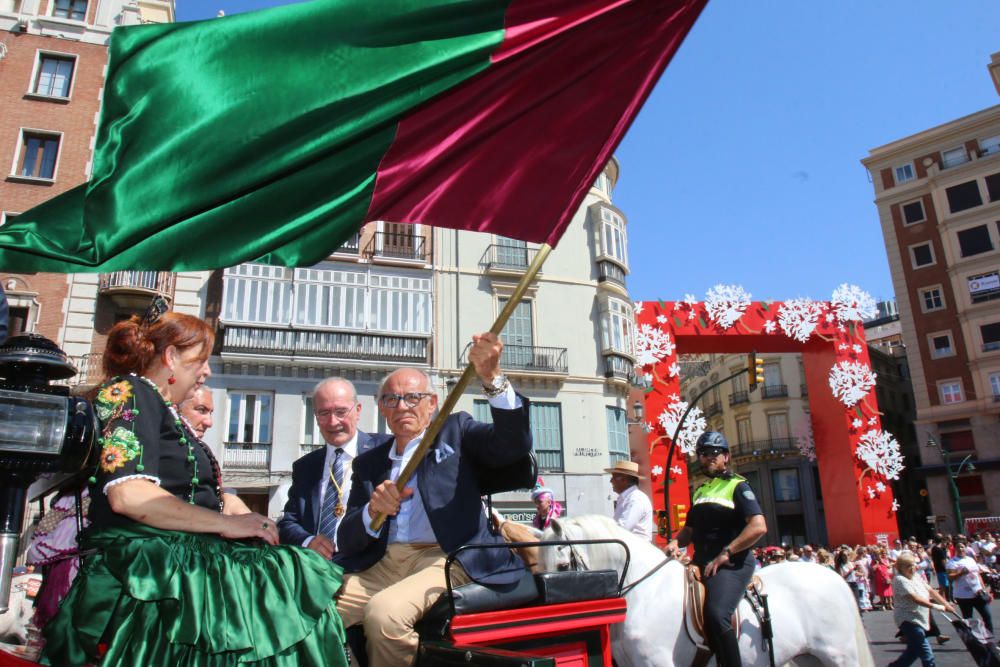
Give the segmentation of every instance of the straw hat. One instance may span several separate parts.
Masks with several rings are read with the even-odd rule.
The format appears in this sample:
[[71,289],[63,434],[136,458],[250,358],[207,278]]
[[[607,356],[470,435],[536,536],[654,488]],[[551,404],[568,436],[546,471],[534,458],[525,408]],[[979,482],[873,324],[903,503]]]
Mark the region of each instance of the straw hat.
[[637,463],[632,461],[618,460],[613,468],[609,468],[604,470],[605,473],[614,474],[620,474],[637,478],[638,479],[645,479],[645,477],[639,474],[639,467]]

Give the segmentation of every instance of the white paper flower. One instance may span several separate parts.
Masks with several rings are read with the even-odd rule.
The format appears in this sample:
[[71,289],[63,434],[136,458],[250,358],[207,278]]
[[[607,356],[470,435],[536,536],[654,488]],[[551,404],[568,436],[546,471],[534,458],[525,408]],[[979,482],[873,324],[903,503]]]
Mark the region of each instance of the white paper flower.
[[[697,439],[707,428],[707,422],[700,407],[694,406],[688,414],[677,436],[676,444],[684,454],[693,453]],[[673,438],[681,418],[688,407],[688,403],[682,400],[676,395],[672,395],[667,399],[671,401],[658,418],[659,423],[668,437]]]
[[634,302],[634,315],[638,315],[642,313],[644,308],[643,302]]
[[890,433],[877,429],[873,429],[862,435],[859,440],[855,455],[874,472],[890,480],[897,480],[904,467],[904,461],[899,444]]
[[834,290],[831,301],[831,305],[839,321],[843,323],[868,319],[875,317],[878,312],[877,304],[870,295],[859,287],[854,285],[845,284]]
[[863,423],[861,419],[857,418],[855,418],[852,423],[853,428],[858,428],[862,427]]
[[854,344],[853,346],[852,344],[852,349],[855,354],[861,354],[863,350],[863,347],[859,344]]
[[661,466],[657,465],[657,466],[652,467],[650,472],[654,476],[658,476],[662,474],[663,473],[663,469]]
[[676,475],[679,475],[683,473],[683,469],[681,467],[677,466],[672,466],[671,468],[671,472]]
[[764,323],[764,330],[769,334],[773,334],[776,330],[777,326],[775,322],[771,320],[769,320]]
[[687,318],[689,321],[697,318],[697,311],[693,309],[689,311]]
[[835,315],[832,313],[827,313],[825,317],[825,321],[829,323],[831,323],[835,321]]
[[669,334],[648,324],[642,324],[636,330],[634,337],[635,349],[638,366],[652,365],[672,355],[676,347]]
[[744,290],[740,285],[720,285],[715,286],[708,291],[705,302],[705,306],[709,316],[712,320],[724,329],[730,329],[749,307],[751,295]]
[[892,503],[891,510],[891,511],[895,513],[899,510],[900,506],[897,499],[894,498]]
[[885,484],[883,482],[879,481],[875,483],[875,489],[880,493],[885,492],[886,488],[887,488]]
[[660,315],[656,317],[656,321],[661,325],[666,323],[667,322],[667,318],[666,316],[661,314],[662,315]]
[[675,362],[669,366],[668,371],[670,377],[678,377],[680,374],[680,368],[679,364]]
[[867,486],[867,493],[870,499],[874,499],[876,496],[876,491],[871,486]]
[[695,306],[699,302],[696,296],[692,294],[685,294],[684,301],[687,305],[691,307]]
[[852,407],[864,398],[876,382],[876,374],[872,372],[868,366],[859,362],[841,361],[831,369],[829,376],[829,384],[834,395],[847,407]]
[[878,424],[878,419],[876,416],[872,416],[874,417],[869,418],[867,423],[871,426],[874,426]]
[[842,343],[838,345],[838,350],[843,351],[847,350],[849,346],[845,343]]
[[815,443],[811,425],[808,421],[804,421],[796,430],[796,447],[801,455],[811,461],[816,461]]
[[779,308],[778,315],[778,321],[784,333],[791,338],[800,342],[807,342],[817,325],[823,310],[822,305],[809,299],[793,299],[784,302]]

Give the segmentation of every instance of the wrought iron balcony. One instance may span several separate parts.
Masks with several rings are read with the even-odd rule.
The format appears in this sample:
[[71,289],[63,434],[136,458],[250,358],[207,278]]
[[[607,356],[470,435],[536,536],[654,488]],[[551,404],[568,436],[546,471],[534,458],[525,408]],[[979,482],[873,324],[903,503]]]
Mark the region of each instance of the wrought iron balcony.
[[520,246],[500,244],[491,244],[487,249],[485,257],[486,270],[515,271],[523,271],[529,266],[537,254],[537,249]]
[[426,248],[426,237],[412,233],[396,232],[376,232],[367,248],[369,256],[402,260],[412,260],[426,263],[429,258]]
[[704,413],[706,418],[710,418],[714,416],[722,413],[722,407],[720,402],[717,401],[710,404],[705,408]]
[[624,287],[626,278],[626,272],[619,265],[609,261],[602,261],[597,262],[598,268],[598,282],[611,282]]
[[744,443],[737,443],[733,449],[733,454],[743,456],[755,456],[780,453],[795,450],[795,441],[790,438],[769,438],[771,439],[756,440]]
[[221,354],[248,354],[269,356],[302,357],[332,359],[356,359],[424,364],[428,362],[429,338],[409,337],[364,333],[262,328],[242,326],[225,326]]
[[733,406],[746,403],[749,403],[749,393],[745,390],[740,391],[733,391],[729,397],[729,405]]
[[360,233],[356,232],[333,252],[343,254],[357,255],[360,250]]
[[223,467],[228,470],[241,470],[266,471],[270,469],[271,443],[224,443]]
[[604,355],[605,375],[606,378],[616,378],[628,381],[632,379],[634,372],[634,363],[630,358],[617,354],[609,352]]
[[101,382],[103,378],[103,353],[89,353],[80,357],[76,362],[78,373],[72,380],[76,385],[95,385]]
[[100,274],[99,293],[109,295],[116,304],[129,308],[141,308],[147,305],[152,297],[159,295],[169,299],[173,299],[175,275],[170,272],[144,271],[118,271]]
[[764,384],[761,388],[762,394],[762,398],[768,399],[773,398],[783,398],[788,396],[788,390],[787,385],[782,384],[768,385]]
[[[501,368],[505,371],[520,371],[568,374],[567,348],[561,348],[505,344],[500,361]],[[464,366],[468,363],[468,352],[471,346],[467,345],[462,354],[460,364]]]

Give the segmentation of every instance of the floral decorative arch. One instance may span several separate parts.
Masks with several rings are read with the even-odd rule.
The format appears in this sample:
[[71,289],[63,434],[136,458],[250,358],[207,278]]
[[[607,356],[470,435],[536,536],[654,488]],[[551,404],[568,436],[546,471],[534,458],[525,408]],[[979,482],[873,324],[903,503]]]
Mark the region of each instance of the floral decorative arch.
[[637,302],[635,336],[636,372],[644,375],[648,385],[644,399],[655,509],[665,510],[664,485],[667,478],[671,479],[669,505],[690,505],[686,457],[707,425],[699,407],[693,407],[680,433],[670,470],[666,470],[667,452],[679,419],[688,406],[680,397],[679,353],[766,353],[801,352],[810,408],[811,433],[800,433],[797,445],[803,454],[818,463],[829,543],[867,543],[896,538],[898,531],[895,515],[898,506],[888,482],[897,479],[904,466],[897,440],[882,429],[874,389],[877,376],[872,372],[861,320],[876,313],[875,301],[858,287],[844,284],[835,290],[829,303],[796,298],[785,302],[754,302],[740,286],[716,285],[702,302],[688,294],[683,302]]

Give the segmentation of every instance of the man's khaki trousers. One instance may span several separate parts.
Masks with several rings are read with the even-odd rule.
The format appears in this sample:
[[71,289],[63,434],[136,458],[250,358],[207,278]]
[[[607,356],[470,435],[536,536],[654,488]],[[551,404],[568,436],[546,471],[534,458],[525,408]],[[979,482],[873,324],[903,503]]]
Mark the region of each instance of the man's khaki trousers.
[[[367,641],[368,657],[371,667],[398,667],[412,665],[415,661],[419,640],[413,626],[446,589],[444,568],[447,554],[436,544],[396,544],[388,545],[386,553],[380,561],[365,571],[346,575],[337,598],[337,608],[345,628],[363,622]],[[456,563],[451,568],[453,587],[466,583],[470,580],[462,567]]]

